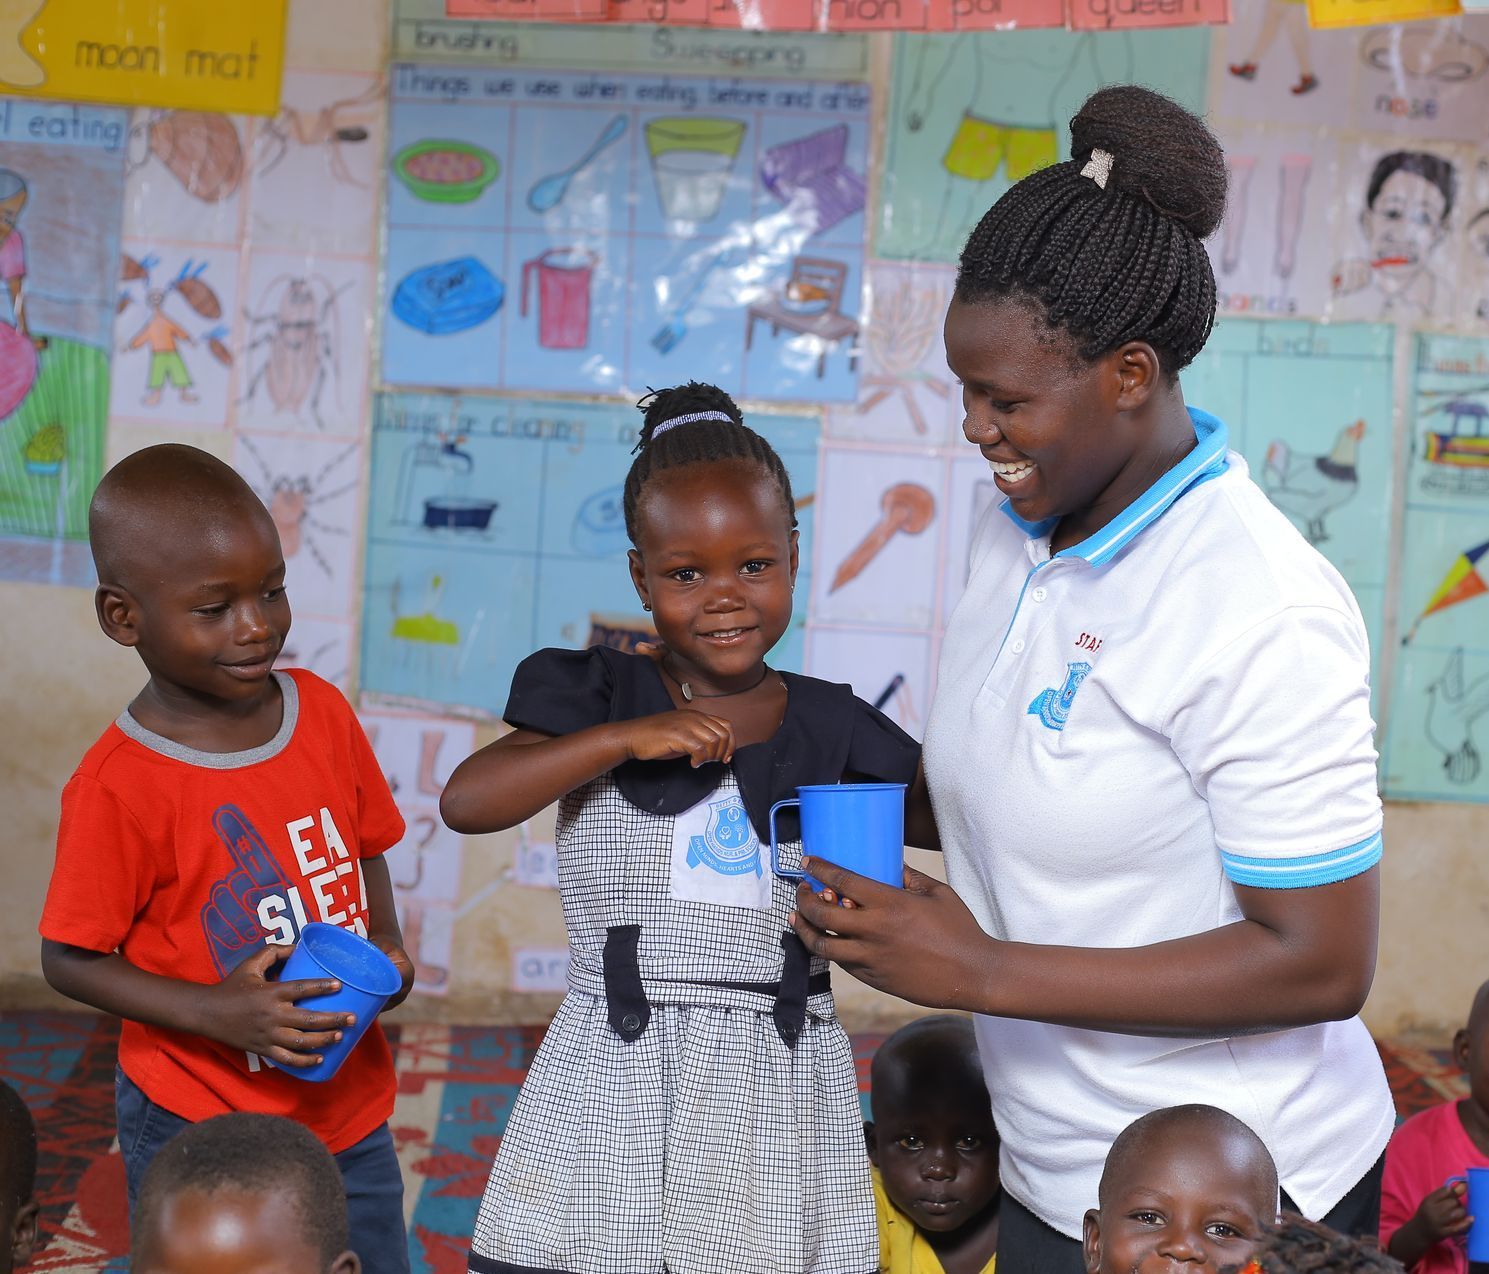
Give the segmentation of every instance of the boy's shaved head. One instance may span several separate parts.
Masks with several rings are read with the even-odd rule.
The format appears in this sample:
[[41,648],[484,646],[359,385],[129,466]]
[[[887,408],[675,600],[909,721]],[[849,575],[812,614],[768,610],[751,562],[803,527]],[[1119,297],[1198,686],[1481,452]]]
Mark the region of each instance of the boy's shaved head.
[[1145,1159],[1156,1146],[1183,1140],[1206,1144],[1228,1160],[1232,1167],[1251,1176],[1262,1192],[1275,1199],[1278,1191],[1277,1171],[1270,1152],[1252,1129],[1231,1114],[1213,1106],[1194,1104],[1157,1110],[1133,1122],[1118,1137],[1108,1153],[1098,1189],[1098,1201],[1104,1206],[1113,1190],[1122,1186],[1135,1164]]
[[974,1027],[968,1018],[951,1015],[937,1015],[915,1020],[892,1034],[876,1052],[871,1066],[871,1100],[876,1109],[914,1095],[923,1099],[955,1089],[959,1093],[971,1092],[986,1102],[985,1082],[978,1056]]
[[156,563],[163,549],[200,541],[205,531],[224,520],[259,516],[273,525],[267,510],[247,482],[224,461],[198,448],[180,444],[164,444],[143,449],[123,459],[105,475],[95,492],[89,510],[89,539],[100,584],[130,589],[139,586],[141,564]]

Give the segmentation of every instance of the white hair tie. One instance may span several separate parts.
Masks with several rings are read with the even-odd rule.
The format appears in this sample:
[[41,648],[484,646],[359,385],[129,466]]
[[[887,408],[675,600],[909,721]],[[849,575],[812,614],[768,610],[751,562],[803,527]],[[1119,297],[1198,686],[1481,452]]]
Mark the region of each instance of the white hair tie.
[[1079,175],[1092,179],[1099,188],[1105,190],[1113,167],[1114,157],[1110,152],[1097,148],[1092,150],[1089,158]]
[[711,410],[683,415],[668,419],[658,424],[653,430],[651,436],[653,440],[669,429],[688,423],[707,421],[718,421],[730,423],[734,423],[733,418],[723,411]]

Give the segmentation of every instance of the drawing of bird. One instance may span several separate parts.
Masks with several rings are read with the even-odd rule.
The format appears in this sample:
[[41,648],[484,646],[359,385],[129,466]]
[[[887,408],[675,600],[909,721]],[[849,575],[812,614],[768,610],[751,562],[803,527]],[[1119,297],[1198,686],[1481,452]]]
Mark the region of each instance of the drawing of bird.
[[1299,525],[1309,542],[1316,545],[1329,539],[1324,522],[1325,516],[1353,498],[1359,487],[1357,463],[1359,445],[1366,427],[1363,419],[1340,430],[1332,449],[1327,455],[1318,456],[1295,453],[1283,439],[1275,439],[1268,445],[1262,477],[1262,486],[1273,503]]
[[1489,673],[1469,684],[1465,682],[1463,649],[1459,648],[1453,651],[1439,676],[1427,686],[1426,734],[1429,740],[1444,756],[1443,767],[1449,780],[1457,784],[1467,784],[1476,779],[1481,771],[1481,758],[1473,738],[1473,726],[1477,719],[1489,713]]

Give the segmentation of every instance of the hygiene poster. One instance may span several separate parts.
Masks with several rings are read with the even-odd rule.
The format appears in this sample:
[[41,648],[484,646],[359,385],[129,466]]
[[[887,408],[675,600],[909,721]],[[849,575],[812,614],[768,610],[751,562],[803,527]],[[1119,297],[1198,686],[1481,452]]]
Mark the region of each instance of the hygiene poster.
[[[500,716],[517,663],[537,648],[606,645],[627,649],[653,634],[629,578],[622,490],[642,416],[630,405],[396,394],[379,396],[374,417],[363,611],[361,679],[364,690],[386,701],[449,706],[492,718]],[[805,600],[809,594],[819,428],[816,417],[754,413],[750,421],[779,451],[792,479],[800,527],[800,561],[793,624],[770,657],[773,666],[800,671],[804,658]]]
[[94,578],[86,540],[88,502],[103,471],[109,404],[110,348],[119,275],[128,115],[125,111],[0,97],[0,578],[87,586]]
[[760,401],[845,401],[855,397],[863,283],[870,91],[857,83],[401,64],[392,68],[382,378],[389,387],[630,394],[704,374],[734,395]]

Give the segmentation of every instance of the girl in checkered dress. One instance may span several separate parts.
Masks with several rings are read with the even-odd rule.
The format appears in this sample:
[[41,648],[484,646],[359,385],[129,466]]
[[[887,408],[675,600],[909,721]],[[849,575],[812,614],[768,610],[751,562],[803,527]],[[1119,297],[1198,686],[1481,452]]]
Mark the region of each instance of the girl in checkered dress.
[[477,1274],[870,1274],[878,1268],[875,1217],[851,1049],[834,1013],[825,965],[808,954],[787,923],[796,895],[768,866],[768,808],[803,785],[851,779],[911,783],[918,767],[917,744],[845,686],[774,671],[763,660],[788,627],[798,551],[791,486],[780,458],[720,389],[692,384],[652,396],[624,497],[632,580],[663,644],[656,659],[605,649],[538,651],[517,669],[504,718],[516,730],[464,762],[447,785],[441,807],[450,826],[467,834],[509,828],[558,800],[559,879],[570,944],[569,990],[521,1089],[482,1201],[469,1260]]

